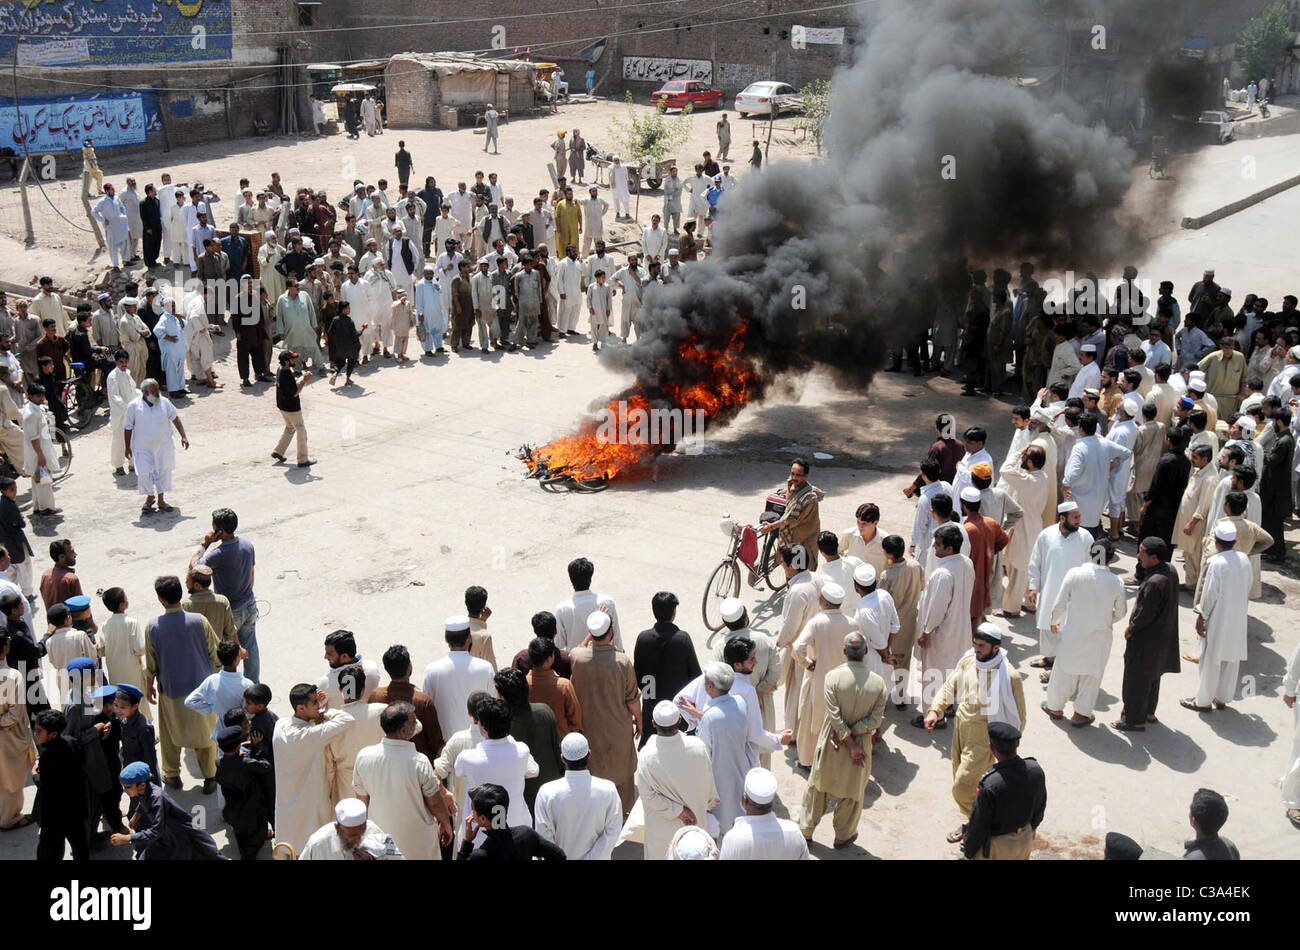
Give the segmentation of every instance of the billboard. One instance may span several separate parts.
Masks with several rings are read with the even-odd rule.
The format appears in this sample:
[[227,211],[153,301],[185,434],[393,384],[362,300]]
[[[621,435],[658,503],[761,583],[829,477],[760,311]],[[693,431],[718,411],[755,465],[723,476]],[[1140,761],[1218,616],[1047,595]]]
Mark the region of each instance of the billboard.
[[623,60],[623,79],[629,81],[662,83],[673,80],[696,80],[711,84],[713,80],[713,64],[711,60],[698,60],[667,57],[625,56]]
[[231,0],[12,0],[0,0],[0,62],[12,63],[16,52],[19,66],[66,67],[123,66],[229,60],[231,56]]
[[16,110],[12,100],[0,100],[0,147],[12,148],[19,155],[79,150],[85,138],[93,138],[96,149],[145,144],[150,133],[161,130],[162,119],[156,95],[152,90],[130,90],[112,94],[90,94],[61,97],[28,97],[19,99]]

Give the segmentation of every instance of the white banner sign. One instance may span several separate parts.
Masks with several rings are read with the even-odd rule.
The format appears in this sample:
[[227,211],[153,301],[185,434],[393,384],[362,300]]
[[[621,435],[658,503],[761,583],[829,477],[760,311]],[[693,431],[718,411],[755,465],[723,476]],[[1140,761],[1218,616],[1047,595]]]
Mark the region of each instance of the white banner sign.
[[623,58],[623,79],[629,81],[662,83],[673,80],[696,80],[711,84],[713,80],[713,65],[711,60],[699,60],[633,56]]
[[801,35],[804,43],[811,44],[844,45],[845,37],[845,28],[818,28],[799,26],[794,26],[792,30],[792,39],[798,39]]
[[19,66],[62,65],[89,62],[90,58],[88,39],[83,38],[49,40],[34,43],[28,42],[19,44],[17,48]]

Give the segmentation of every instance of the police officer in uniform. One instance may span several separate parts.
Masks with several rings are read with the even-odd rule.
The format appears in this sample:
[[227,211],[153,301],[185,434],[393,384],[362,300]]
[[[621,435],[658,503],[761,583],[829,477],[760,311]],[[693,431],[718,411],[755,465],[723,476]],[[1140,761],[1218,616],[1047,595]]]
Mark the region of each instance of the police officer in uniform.
[[1021,731],[1004,722],[991,722],[988,726],[989,742],[996,763],[982,776],[962,846],[965,858],[979,860],[1028,860],[1035,831],[1044,817],[1046,801],[1045,773],[1034,758],[1020,758],[1017,752]]

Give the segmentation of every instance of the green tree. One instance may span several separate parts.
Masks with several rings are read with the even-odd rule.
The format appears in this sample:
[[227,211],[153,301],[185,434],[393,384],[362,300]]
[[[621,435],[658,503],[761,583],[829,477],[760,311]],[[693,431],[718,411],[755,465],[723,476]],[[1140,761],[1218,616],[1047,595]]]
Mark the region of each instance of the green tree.
[[1252,80],[1256,81],[1270,76],[1292,41],[1287,10],[1281,2],[1276,2],[1266,9],[1257,17],[1247,22],[1238,38],[1237,57]]
[[819,156],[822,150],[824,125],[830,114],[830,82],[825,79],[816,79],[803,86],[800,92],[803,102],[803,111],[795,121],[796,127],[803,129],[812,136]]
[[627,110],[625,118],[611,122],[611,130],[614,136],[618,152],[625,163],[634,162],[656,163],[670,156],[688,140],[691,130],[691,108],[688,104],[676,118],[667,117],[665,108],[658,106],[649,114],[637,108],[630,91],[626,95]]

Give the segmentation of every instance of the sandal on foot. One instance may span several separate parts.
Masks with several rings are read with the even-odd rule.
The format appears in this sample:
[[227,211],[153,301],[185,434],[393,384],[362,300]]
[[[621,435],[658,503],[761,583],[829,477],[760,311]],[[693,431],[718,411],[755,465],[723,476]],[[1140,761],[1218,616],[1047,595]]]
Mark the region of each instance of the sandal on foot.
[[951,844],[956,844],[961,843],[964,839],[967,826],[963,824],[960,828],[947,834],[945,838],[946,841]]
[[1095,721],[1095,716],[1093,717],[1087,717],[1081,721],[1077,721],[1073,719],[1070,720],[1069,725],[1075,728],[1083,728],[1092,725]]
[[170,512],[175,510],[174,506],[169,505],[164,503],[157,506],[159,512]]
[[1054,711],[1048,707],[1046,701],[1040,702],[1040,708],[1050,716],[1053,720],[1060,720],[1065,718],[1063,712],[1064,711]]
[[151,513],[155,510],[153,502],[147,502],[142,506],[141,510],[141,514],[146,514]]
[[1145,731],[1146,726],[1139,726],[1131,725],[1121,720],[1110,723],[1112,729],[1123,732],[1140,731]]
[[1184,699],[1179,701],[1179,705],[1185,708],[1201,713],[1206,713],[1214,711],[1212,706],[1198,706],[1193,699]]

